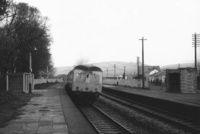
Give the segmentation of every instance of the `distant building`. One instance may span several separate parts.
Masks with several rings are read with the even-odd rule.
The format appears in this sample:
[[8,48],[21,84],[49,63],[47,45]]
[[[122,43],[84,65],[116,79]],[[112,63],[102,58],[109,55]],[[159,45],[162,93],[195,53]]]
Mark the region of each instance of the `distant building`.
[[104,79],[123,79],[127,79],[127,76],[125,76],[125,78],[122,77],[124,76],[121,75],[119,75],[115,77],[104,77]]
[[149,71],[149,75],[152,75],[159,72],[159,70],[155,69],[153,70],[150,72]]
[[149,81],[151,82],[155,80],[155,76],[154,75],[159,72],[157,69],[155,69],[153,70],[146,75],[147,76]]
[[162,71],[158,72],[152,75],[151,77],[153,81],[157,81],[163,83],[165,83],[166,75],[166,71]]
[[[160,67],[158,66],[144,66],[144,74],[147,74],[148,72],[148,74],[152,71],[156,69],[158,71],[160,71]],[[139,75],[142,75],[142,66],[139,66]]]

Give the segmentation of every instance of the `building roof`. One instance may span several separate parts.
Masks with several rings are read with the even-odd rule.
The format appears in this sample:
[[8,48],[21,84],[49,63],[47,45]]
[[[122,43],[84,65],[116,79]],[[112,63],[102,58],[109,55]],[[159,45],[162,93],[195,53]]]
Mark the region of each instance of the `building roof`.
[[152,75],[157,76],[165,75],[167,73],[164,71],[160,71],[162,72],[158,72]]
[[[148,73],[155,69],[159,71],[160,71],[160,67],[158,66],[144,66],[144,72]],[[139,66],[140,74],[142,70],[142,66]]]
[[102,72],[102,71],[99,67],[93,66],[79,65],[77,66],[73,69],[78,69],[88,71],[98,71]]
[[151,71],[150,70],[149,75],[152,75],[159,72],[157,69],[155,69]]

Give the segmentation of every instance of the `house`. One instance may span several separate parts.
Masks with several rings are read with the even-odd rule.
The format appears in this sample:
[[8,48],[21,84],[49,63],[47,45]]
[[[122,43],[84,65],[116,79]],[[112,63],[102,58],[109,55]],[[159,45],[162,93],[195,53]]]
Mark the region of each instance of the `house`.
[[166,71],[162,71],[154,73],[153,74],[149,76],[149,81],[151,82],[158,83],[156,84],[161,83],[165,83],[166,75]]
[[[152,82],[153,81],[155,80],[154,74],[158,73],[159,71],[156,69],[153,70],[146,75],[148,78],[148,80]],[[147,76],[147,75],[148,75],[149,76]]]
[[[160,67],[158,66],[144,66],[144,74],[147,74],[148,72],[148,74],[152,71],[156,69],[158,71],[160,71]],[[142,66],[139,66],[139,73],[141,76],[142,72]]]
[[155,80],[159,82],[165,83],[166,73],[166,71],[161,71],[154,74],[154,76]]
[[[144,72],[145,78],[148,78],[150,82],[153,78],[154,77],[150,77],[155,73],[156,73],[160,71],[160,67],[158,66],[144,66]],[[142,76],[142,66],[139,66],[139,76]]]

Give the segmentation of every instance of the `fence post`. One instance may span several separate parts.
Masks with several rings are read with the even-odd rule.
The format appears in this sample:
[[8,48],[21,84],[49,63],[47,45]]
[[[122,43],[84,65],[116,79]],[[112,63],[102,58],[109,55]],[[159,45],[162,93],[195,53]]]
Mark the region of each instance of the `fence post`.
[[25,81],[26,93],[30,92],[29,91],[29,76],[26,72],[25,77],[26,83]]
[[23,73],[23,92],[25,92],[25,73]]

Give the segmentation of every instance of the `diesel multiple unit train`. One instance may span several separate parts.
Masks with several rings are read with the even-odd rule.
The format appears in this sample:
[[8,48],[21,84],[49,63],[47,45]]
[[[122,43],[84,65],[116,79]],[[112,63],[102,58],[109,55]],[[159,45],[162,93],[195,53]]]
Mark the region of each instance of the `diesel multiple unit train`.
[[93,102],[97,99],[102,90],[102,77],[103,73],[101,69],[99,67],[93,66],[77,65],[73,70],[68,73],[66,83],[65,88],[68,94],[74,99],[76,99],[76,101]]

